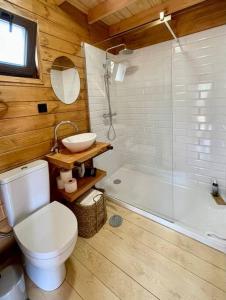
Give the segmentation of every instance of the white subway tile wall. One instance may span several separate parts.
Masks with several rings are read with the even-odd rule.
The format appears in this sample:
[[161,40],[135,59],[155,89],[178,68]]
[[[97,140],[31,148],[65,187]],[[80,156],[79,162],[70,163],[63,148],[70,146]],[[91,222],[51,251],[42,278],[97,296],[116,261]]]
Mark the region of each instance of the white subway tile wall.
[[[96,160],[97,166],[107,168],[110,174],[123,165],[128,164],[142,171],[158,175],[167,176],[171,181],[172,171],[174,183],[186,186],[198,185],[205,188],[209,192],[213,178],[217,180],[223,193],[226,189],[226,26],[221,26],[216,28],[187,36],[180,39],[180,47],[176,42],[171,41],[136,50],[132,55],[123,55],[114,56],[113,60],[127,64],[127,72],[123,82],[112,82],[110,86],[112,107],[112,111],[118,113],[114,120],[117,137],[113,143],[114,151]],[[107,140],[106,136],[108,125],[107,121],[103,119],[103,114],[108,112],[108,108],[103,78],[104,74],[105,52],[87,44],[85,46],[91,128],[101,140]]]
[[[173,126],[174,130],[173,134],[174,138],[173,150],[174,156],[174,177],[175,183],[179,182],[186,186],[197,184],[204,187],[208,192],[211,188],[211,184],[214,178],[218,181],[221,192],[225,195],[226,183],[226,26],[223,26],[184,37],[180,39],[181,47],[181,51],[178,51],[178,46],[174,41],[172,44],[172,72],[173,102]],[[183,174],[183,180],[181,181],[178,174]]]
[[[89,102],[89,108],[91,131],[97,133],[97,139],[99,140],[108,142],[107,136],[107,132],[109,127],[109,121],[103,118],[103,114],[108,112],[108,105],[105,91],[104,76],[105,52],[99,49],[88,44],[85,44],[86,69],[87,73],[87,79]],[[114,148],[114,151],[109,151],[106,153],[95,159],[95,166],[106,170],[110,174],[117,170],[124,162],[124,154],[122,144],[124,135],[124,128],[119,124],[118,116],[113,119],[114,126],[117,132],[117,138],[111,142]],[[112,83],[110,89],[111,95],[116,94],[115,87],[114,83]],[[112,111],[115,112],[116,111],[115,104],[112,99]]]
[[112,97],[112,101],[116,103],[116,107],[119,121],[125,129],[124,146],[125,155],[123,163],[131,165],[138,170],[161,175],[167,175],[171,180],[172,170],[172,118],[171,81],[171,44],[168,42],[162,44],[144,48],[136,51],[131,55],[117,57],[118,61],[127,63],[128,69],[123,83],[116,83],[116,95]]
[[[167,173],[167,176],[171,175],[172,169],[172,111],[171,88],[171,43],[166,43],[146,48],[136,51],[131,55],[124,55],[112,56],[112,59],[117,62],[121,62],[127,65],[127,70],[125,78],[123,82],[117,82],[111,80],[110,88],[112,111],[118,114],[113,120],[117,136],[116,140],[113,141],[114,151],[103,157],[96,159],[96,164],[101,167],[107,167],[110,174],[119,168],[122,164],[127,164],[131,165],[135,168],[147,172]],[[109,125],[107,121],[103,119],[103,114],[108,112],[108,107],[104,83],[104,74],[105,52],[87,44],[85,46],[88,89],[91,130],[97,133],[99,139],[106,140],[106,136]]]

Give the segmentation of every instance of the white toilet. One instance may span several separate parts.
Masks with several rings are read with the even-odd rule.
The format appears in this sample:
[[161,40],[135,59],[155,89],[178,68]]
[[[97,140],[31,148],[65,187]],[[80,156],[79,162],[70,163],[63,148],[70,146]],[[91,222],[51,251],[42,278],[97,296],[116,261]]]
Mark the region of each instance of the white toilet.
[[0,199],[3,201],[9,224],[13,227],[15,237],[25,257],[25,265],[27,273],[31,280],[40,288],[44,290],[50,291],[59,287],[65,279],[66,271],[64,263],[71,254],[75,246],[78,234],[77,220],[74,214],[65,206],[55,201],[50,204],[50,197],[49,176],[48,163],[43,160],[38,160],[21,167],[16,168],[7,172],[0,174]]

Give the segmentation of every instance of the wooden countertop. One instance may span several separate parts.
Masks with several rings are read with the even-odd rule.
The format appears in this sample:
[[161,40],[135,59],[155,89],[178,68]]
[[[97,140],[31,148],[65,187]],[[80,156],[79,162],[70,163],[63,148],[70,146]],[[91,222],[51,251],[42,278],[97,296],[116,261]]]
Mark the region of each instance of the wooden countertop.
[[110,143],[107,143],[99,142],[98,141],[88,149],[84,151],[77,153],[72,153],[68,150],[65,148],[59,153],[49,153],[49,154],[45,156],[50,163],[60,168],[71,169],[77,165],[82,163],[109,150],[112,149]]

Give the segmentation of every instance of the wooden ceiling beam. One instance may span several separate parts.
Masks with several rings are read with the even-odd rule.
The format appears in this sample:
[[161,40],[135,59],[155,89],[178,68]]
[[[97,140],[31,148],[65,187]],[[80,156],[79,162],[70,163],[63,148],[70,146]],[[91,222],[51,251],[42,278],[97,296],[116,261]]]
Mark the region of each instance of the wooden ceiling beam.
[[67,2],[79,10],[87,15],[88,13],[88,7],[85,5],[84,5],[82,0],[78,1],[80,0],[67,0]]
[[55,0],[56,4],[59,6],[65,2],[67,1],[65,0]]
[[137,0],[105,0],[105,1],[100,3],[94,7],[88,10],[88,23],[91,24],[92,24],[97,21],[103,19],[103,18],[116,12],[119,10],[124,8],[130,4],[136,1]]
[[190,7],[195,5],[207,1],[205,0],[170,0],[163,3],[155,6],[151,8],[141,12],[135,15],[130,17],[110,26],[109,29],[109,34],[110,36],[114,36],[118,34],[126,31],[140,26],[149,22],[159,19],[159,14],[162,10],[163,11],[167,14],[171,14],[176,12]]

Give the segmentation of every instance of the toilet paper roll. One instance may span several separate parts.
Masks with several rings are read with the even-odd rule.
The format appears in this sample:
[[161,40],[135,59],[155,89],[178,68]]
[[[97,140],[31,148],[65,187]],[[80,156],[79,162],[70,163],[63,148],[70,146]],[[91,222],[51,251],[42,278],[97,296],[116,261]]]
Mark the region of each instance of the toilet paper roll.
[[72,170],[66,170],[62,169],[61,171],[60,169],[60,177],[63,181],[65,183],[72,179]]
[[64,189],[64,182],[59,175],[56,179],[57,183],[57,188],[60,189]]
[[67,182],[65,184],[65,191],[68,193],[72,193],[76,191],[77,189],[77,180],[74,178],[71,179]]

